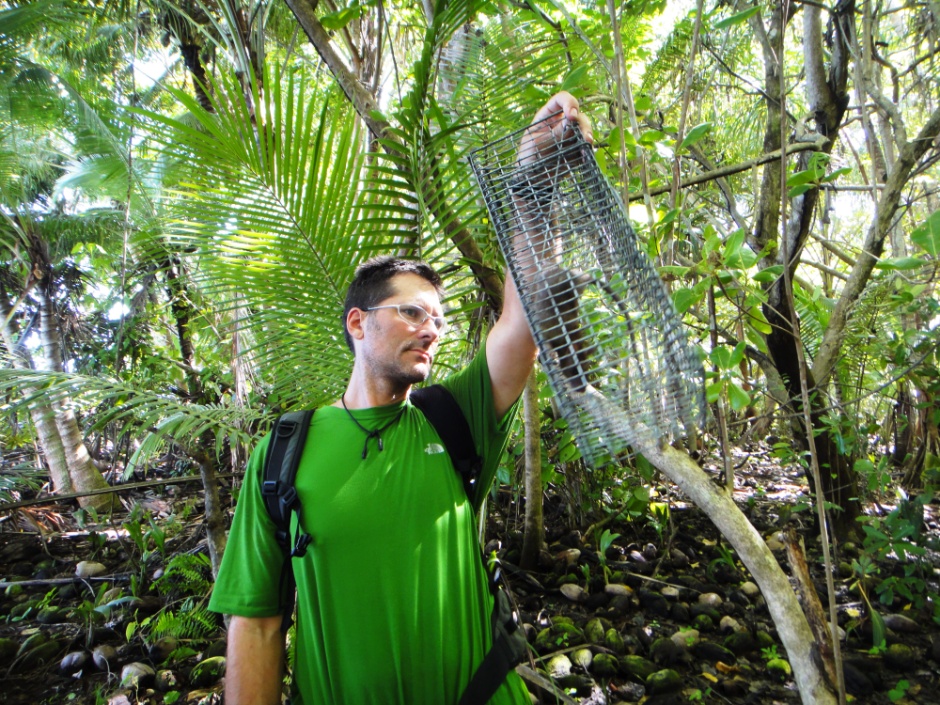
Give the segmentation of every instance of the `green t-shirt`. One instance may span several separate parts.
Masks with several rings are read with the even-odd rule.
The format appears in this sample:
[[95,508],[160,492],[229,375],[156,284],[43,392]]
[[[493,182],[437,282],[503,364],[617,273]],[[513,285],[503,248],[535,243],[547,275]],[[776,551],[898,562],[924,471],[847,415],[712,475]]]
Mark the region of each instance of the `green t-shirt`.
[[[491,643],[490,616],[492,601],[475,534],[474,511],[441,441],[423,413],[406,401],[402,417],[381,434],[384,452],[370,439],[366,459],[361,458],[365,436],[341,408],[323,407],[315,413],[296,479],[305,528],[314,539],[305,557],[292,560],[298,588],[297,645],[294,673],[298,701],[310,705],[455,705]],[[260,476],[269,437],[264,438],[251,456],[229,539],[209,608],[221,613],[252,617],[268,617],[278,614],[282,556],[260,494]],[[499,421],[495,416],[485,353],[481,350],[468,367],[443,382],[462,407],[485,465],[476,492],[485,493],[492,482],[508,433],[512,411]],[[527,705],[531,703],[521,679],[512,671],[489,703],[503,705]],[[370,430],[384,426],[402,409],[397,405],[352,411],[359,423]]]

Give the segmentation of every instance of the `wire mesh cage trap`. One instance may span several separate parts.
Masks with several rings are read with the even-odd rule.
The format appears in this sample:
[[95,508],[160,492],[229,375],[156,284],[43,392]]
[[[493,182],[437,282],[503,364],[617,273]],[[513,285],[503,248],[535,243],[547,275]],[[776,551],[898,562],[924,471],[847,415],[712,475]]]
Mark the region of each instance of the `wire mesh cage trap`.
[[472,151],[470,159],[502,251],[511,270],[559,408],[587,462],[594,467],[685,434],[705,420],[704,374],[701,362],[689,344],[669,294],[648,256],[642,251],[619,196],[601,172],[591,148],[574,124],[563,124],[554,116]]

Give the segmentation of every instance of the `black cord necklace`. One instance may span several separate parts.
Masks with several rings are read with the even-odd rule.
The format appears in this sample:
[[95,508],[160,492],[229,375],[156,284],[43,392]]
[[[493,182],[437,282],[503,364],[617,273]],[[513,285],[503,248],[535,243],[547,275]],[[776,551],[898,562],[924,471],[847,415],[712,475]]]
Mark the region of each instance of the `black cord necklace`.
[[394,417],[382,427],[370,430],[363,426],[351,413],[345,403],[345,394],[342,395],[341,402],[343,407],[350,419],[355,423],[358,428],[366,434],[366,437],[361,458],[366,460],[369,440],[375,438],[377,442],[377,447],[380,452],[384,450],[384,445],[380,434],[386,430],[400,419],[406,407],[403,403],[402,407]]

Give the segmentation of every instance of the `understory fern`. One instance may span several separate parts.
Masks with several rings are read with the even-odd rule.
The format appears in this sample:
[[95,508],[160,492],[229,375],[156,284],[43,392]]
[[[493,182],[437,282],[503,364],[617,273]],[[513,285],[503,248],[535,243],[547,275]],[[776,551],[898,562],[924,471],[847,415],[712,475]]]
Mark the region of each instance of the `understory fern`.
[[154,640],[170,636],[180,640],[199,640],[208,639],[218,631],[219,627],[217,614],[209,611],[203,604],[196,604],[195,600],[190,598],[185,600],[177,611],[166,610],[161,613],[152,627],[150,638]]
[[198,596],[207,594],[212,586],[210,560],[208,556],[200,553],[194,554],[181,553],[174,556],[168,563],[162,576],[154,583],[162,595],[176,595],[180,597],[194,595]]

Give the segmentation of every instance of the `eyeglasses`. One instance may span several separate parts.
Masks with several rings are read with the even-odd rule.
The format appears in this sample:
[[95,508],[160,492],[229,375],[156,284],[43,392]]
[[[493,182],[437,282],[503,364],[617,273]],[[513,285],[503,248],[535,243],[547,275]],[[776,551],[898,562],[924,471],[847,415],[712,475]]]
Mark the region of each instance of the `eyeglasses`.
[[433,316],[423,308],[417,305],[411,304],[390,304],[386,305],[375,306],[365,309],[365,311],[374,311],[380,309],[396,309],[400,318],[411,326],[418,327],[422,326],[429,318],[439,334],[443,334],[446,330],[447,326],[447,322],[443,316]]

